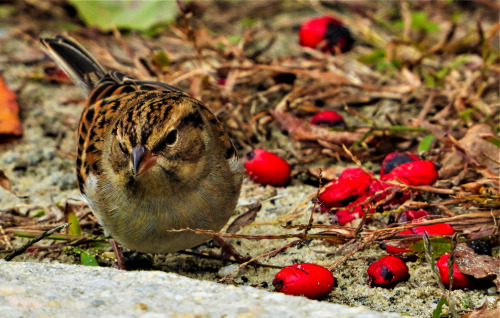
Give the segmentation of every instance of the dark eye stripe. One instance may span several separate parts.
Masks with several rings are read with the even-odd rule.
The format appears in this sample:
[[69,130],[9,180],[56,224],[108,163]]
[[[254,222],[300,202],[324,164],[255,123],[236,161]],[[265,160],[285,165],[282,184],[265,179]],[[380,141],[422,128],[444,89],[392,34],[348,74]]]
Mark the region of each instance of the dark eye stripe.
[[121,143],[118,143],[119,146],[121,150],[124,154],[128,154],[128,152],[127,151]]

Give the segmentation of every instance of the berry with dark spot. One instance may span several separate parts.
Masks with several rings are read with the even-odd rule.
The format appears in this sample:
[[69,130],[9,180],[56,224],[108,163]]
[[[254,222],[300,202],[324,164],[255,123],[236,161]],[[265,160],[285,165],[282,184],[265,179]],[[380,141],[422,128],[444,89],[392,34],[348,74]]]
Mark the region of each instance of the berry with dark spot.
[[417,161],[409,162],[396,166],[389,174],[384,175],[383,180],[393,180],[398,179],[402,182],[406,184],[414,186],[427,185],[432,185],[438,178],[438,173],[435,166],[433,162],[426,160],[421,160]]
[[333,111],[329,110],[315,114],[312,118],[311,120],[311,124],[320,126],[335,127],[345,128],[346,127],[344,119],[341,115]]
[[389,173],[396,167],[402,164],[410,162],[422,160],[420,158],[414,155],[407,153],[389,153],[384,159],[381,166],[380,176],[381,178],[385,175]]
[[324,267],[314,264],[304,263],[287,266],[277,273],[272,283],[276,291],[286,293],[284,294],[300,296],[301,295],[314,299],[321,298],[329,294],[334,287],[335,280],[331,272]]
[[368,285],[372,287],[374,286],[385,287],[394,287],[396,284],[409,278],[409,272],[408,268],[404,262],[400,258],[393,256],[386,256],[373,263],[369,266],[367,272],[369,276]]
[[340,20],[328,16],[324,16],[311,19],[304,22],[301,26],[299,32],[299,44],[302,46],[320,50],[324,52],[329,52],[334,54],[338,52],[348,52],[352,47],[354,40],[349,30]]
[[269,184],[275,186],[284,186],[290,177],[290,166],[285,160],[274,154],[261,149],[255,149],[247,154],[245,166],[249,177],[255,181],[264,184]]

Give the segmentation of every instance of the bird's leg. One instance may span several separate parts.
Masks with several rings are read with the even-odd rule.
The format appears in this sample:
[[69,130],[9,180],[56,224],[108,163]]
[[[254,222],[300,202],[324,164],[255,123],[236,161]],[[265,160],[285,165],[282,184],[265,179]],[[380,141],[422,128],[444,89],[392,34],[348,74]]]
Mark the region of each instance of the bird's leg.
[[249,256],[243,256],[234,248],[235,247],[224,240],[219,236],[213,236],[213,240],[221,247],[221,252],[219,256],[220,256],[222,260],[229,260],[231,256],[237,261],[240,262],[245,262],[251,259],[251,257]]
[[125,263],[124,261],[122,252],[118,242],[117,242],[113,239],[111,239],[111,244],[114,254],[115,254],[116,262],[113,266],[119,269],[126,270]]

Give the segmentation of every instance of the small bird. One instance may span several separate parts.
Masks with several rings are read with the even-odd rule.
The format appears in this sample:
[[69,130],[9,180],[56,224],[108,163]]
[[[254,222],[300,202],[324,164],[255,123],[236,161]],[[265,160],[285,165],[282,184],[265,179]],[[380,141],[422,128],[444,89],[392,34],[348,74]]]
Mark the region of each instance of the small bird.
[[243,177],[242,168],[234,147],[219,121],[205,105],[175,87],[159,82],[134,79],[116,71],[107,72],[90,53],[74,40],[65,36],[39,39],[41,46],[88,96],[87,101],[79,122],[76,167],[77,183],[83,198],[89,205],[99,222],[113,239],[126,248],[149,253],[167,253],[193,247],[207,241],[210,237],[189,232],[172,232],[168,230],[189,228],[219,231],[232,215],[238,199]]

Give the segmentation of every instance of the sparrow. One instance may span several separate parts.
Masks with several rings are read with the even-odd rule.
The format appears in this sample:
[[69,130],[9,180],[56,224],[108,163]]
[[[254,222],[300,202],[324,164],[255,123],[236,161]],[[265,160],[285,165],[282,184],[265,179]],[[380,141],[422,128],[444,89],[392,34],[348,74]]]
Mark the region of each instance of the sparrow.
[[169,253],[193,247],[207,241],[211,237],[190,232],[175,232],[169,231],[188,228],[218,231],[225,225],[234,211],[238,199],[243,178],[242,168],[233,144],[217,118],[203,103],[178,89],[165,83],[135,79],[116,71],[106,71],[87,50],[76,41],[66,36],[57,36],[53,38],[42,38],[38,41],[42,47],[82,90],[88,97],[79,122],[76,167],[77,183],[84,201],[88,203],[98,221],[112,238],[126,248],[148,253]]

